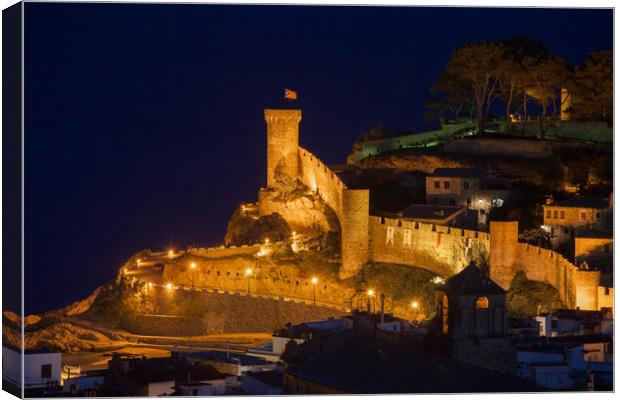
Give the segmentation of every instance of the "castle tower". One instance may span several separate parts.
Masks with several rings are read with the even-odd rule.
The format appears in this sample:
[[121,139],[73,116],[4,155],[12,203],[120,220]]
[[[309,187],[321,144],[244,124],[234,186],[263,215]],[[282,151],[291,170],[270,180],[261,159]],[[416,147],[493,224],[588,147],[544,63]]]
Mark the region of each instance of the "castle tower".
[[501,286],[505,290],[509,289],[513,278],[516,272],[514,267],[516,260],[518,240],[518,221],[491,221],[490,226],[490,278]]
[[342,266],[339,272],[340,279],[345,279],[357,274],[368,260],[369,230],[369,190],[357,190],[345,189],[342,194],[341,243]]
[[267,187],[273,187],[275,182],[276,168],[293,179],[297,179],[299,170],[298,167],[298,149],[299,123],[301,120],[301,110],[297,109],[265,109],[264,113],[267,126]]

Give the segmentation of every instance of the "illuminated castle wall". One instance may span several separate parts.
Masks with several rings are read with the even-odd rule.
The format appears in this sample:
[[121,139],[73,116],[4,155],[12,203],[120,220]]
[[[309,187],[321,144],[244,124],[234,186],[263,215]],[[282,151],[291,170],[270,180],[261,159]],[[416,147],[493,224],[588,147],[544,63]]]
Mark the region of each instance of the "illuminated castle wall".
[[556,288],[563,303],[570,308],[593,309],[613,305],[613,291],[609,294],[600,284],[599,272],[582,271],[556,252],[518,242],[518,223],[491,221],[490,232],[481,232],[369,215],[369,190],[349,190],[334,172],[311,153],[298,146],[298,130],[301,119],[301,110],[277,110],[267,109],[264,116],[267,123],[268,172],[267,186],[274,186],[277,172],[284,173],[294,179],[298,179],[319,195],[336,214],[341,226],[341,252],[342,263],[339,275],[342,280],[359,274],[366,262],[373,261],[400,264],[423,268],[442,276],[448,276],[459,272],[473,260],[479,265],[488,264],[491,279],[507,290],[516,274],[520,270],[531,280],[546,281]]

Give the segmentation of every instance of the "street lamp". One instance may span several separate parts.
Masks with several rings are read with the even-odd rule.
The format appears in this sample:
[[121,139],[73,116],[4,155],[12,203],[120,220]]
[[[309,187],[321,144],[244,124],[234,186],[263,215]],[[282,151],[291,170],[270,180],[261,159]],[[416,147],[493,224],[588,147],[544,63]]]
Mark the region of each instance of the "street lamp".
[[174,254],[174,250],[172,249],[171,248],[168,252],[169,257],[172,257]]
[[312,277],[311,280],[311,282],[313,286],[313,304],[317,305],[316,304],[316,286],[318,282],[318,278],[316,277]]
[[264,241],[265,245],[268,245],[270,242],[269,238],[266,238]]
[[194,271],[196,268],[196,263],[194,262],[193,261],[190,265],[190,269],[192,270],[191,275],[191,285],[193,289],[194,287]]
[[[369,314],[371,314],[371,310],[374,309],[374,298],[375,292],[373,289],[369,289],[367,290],[368,300],[368,310]],[[371,300],[372,302],[372,309],[371,306]]]
[[414,317],[414,321],[418,322],[417,321],[418,314],[419,308],[419,303],[415,300],[411,302],[411,308],[413,309]]
[[171,283],[167,283],[165,287],[167,288],[165,289],[172,290],[173,288],[173,284]]
[[247,291],[249,295],[250,293],[250,276],[252,275],[253,271],[251,268],[246,268],[245,272],[244,274],[247,279]]

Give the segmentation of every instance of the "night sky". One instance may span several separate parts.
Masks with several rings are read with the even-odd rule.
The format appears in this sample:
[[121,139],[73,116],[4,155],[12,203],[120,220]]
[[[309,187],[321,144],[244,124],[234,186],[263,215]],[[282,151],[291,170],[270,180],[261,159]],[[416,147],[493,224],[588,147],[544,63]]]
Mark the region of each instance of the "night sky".
[[485,9],[344,7],[91,4],[26,4],[25,41],[25,208],[25,284],[26,314],[53,309],[87,296],[95,287],[112,280],[121,264],[135,252],[147,248],[159,250],[169,246],[212,245],[221,243],[228,218],[242,201],[253,201],[266,180],[266,130],[262,108],[281,106],[284,87],[298,90],[303,116],[300,131],[300,143],[328,163],[343,163],[354,141],[379,122],[393,130],[406,129],[420,131],[433,127],[423,119],[429,89],[454,50],[469,41],[528,36],[545,44],[551,51],[575,65],[583,61],[590,51],[613,48],[612,10]]

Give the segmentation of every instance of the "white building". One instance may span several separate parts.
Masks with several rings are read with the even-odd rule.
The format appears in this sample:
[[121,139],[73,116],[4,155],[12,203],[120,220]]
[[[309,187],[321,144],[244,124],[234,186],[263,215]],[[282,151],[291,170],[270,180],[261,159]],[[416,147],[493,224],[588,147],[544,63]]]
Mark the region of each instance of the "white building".
[[[25,391],[36,390],[44,390],[50,387],[61,385],[61,370],[62,356],[60,352],[53,352],[46,350],[24,350],[24,366],[23,385]],[[15,385],[21,386],[21,350],[16,348],[4,345],[3,348],[3,378]]]

